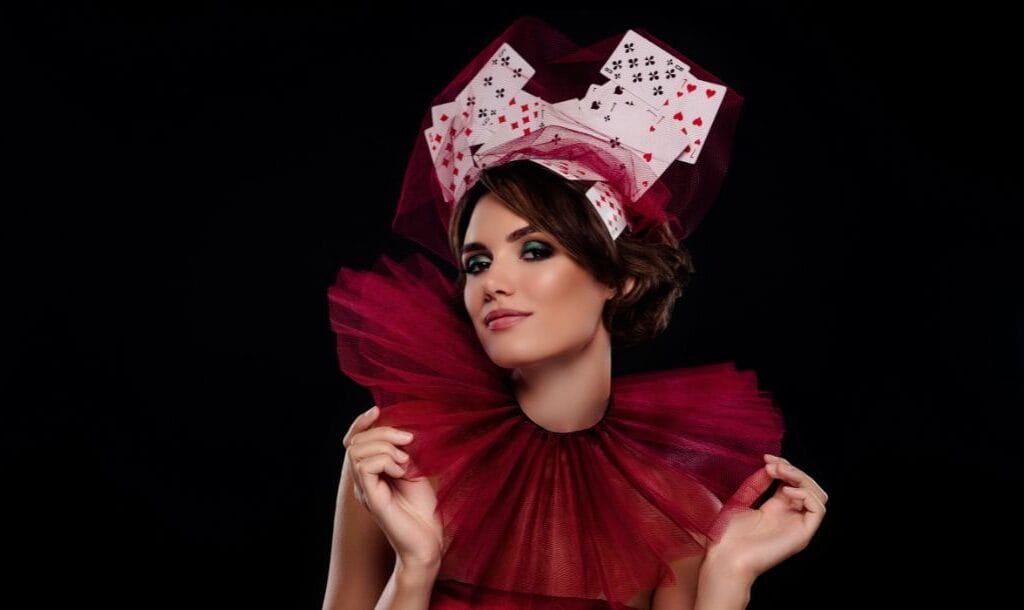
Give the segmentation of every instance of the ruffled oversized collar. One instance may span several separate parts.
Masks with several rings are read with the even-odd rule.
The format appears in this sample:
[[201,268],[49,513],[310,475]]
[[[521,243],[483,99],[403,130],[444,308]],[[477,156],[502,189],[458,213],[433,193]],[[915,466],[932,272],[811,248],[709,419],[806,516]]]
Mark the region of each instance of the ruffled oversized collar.
[[739,370],[730,362],[613,376],[610,403],[603,418],[588,428],[571,432],[550,432],[530,419],[517,405],[508,371],[495,365],[484,352],[469,321],[457,305],[460,296],[454,283],[422,255],[414,254],[399,262],[383,256],[371,271],[342,268],[328,294],[331,325],[336,335],[340,370],[369,391],[381,411],[377,424],[413,431],[416,440],[403,447],[411,456],[410,477],[427,476],[436,482],[439,514],[448,544],[438,578],[511,595],[533,600],[569,598],[595,600],[622,607],[647,590],[676,583],[669,564],[676,559],[703,553],[709,539],[716,539],[726,507],[751,494],[740,487],[763,465],[763,453],[778,454],[784,429],[781,414],[768,392],[759,389],[755,372]]

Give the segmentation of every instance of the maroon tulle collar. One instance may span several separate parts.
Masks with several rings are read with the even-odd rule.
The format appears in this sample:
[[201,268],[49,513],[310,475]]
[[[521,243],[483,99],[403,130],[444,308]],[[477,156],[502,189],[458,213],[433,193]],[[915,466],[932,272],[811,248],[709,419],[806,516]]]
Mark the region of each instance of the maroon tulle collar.
[[671,561],[702,553],[708,540],[716,537],[727,509],[750,497],[743,483],[763,466],[763,453],[779,454],[783,430],[781,413],[768,393],[759,389],[755,372],[738,370],[732,362],[613,376],[609,409],[593,427],[566,433],[551,432],[531,421],[515,402],[508,371],[496,366],[485,354],[471,325],[457,313],[458,294],[454,283],[422,255],[414,255],[400,262],[383,257],[371,271],[342,269],[328,293],[332,329],[336,332],[339,364],[345,375],[368,390],[381,412],[376,424],[414,432],[415,440],[403,448],[412,456],[407,478],[425,476],[436,482],[437,510],[448,543],[439,580],[462,583],[456,600],[452,589],[439,588],[433,608],[464,607],[465,596],[479,595],[470,607],[486,607],[497,594],[515,607],[549,607],[553,599],[608,600],[620,605],[657,587],[674,583]]

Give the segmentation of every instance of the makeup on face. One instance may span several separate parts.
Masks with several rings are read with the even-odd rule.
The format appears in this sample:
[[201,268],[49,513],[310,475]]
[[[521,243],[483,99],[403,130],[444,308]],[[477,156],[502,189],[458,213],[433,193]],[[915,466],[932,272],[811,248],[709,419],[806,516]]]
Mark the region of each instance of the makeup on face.
[[466,231],[466,243],[462,249],[461,265],[465,274],[464,303],[485,350],[494,362],[506,368],[529,366],[545,360],[575,353],[588,344],[602,328],[601,317],[608,289],[596,281],[591,273],[569,256],[558,240],[514,212],[498,197],[485,195],[478,202]]
[[[493,319],[489,320],[485,318],[488,330],[496,331],[509,328],[528,318],[533,313],[525,312],[521,314],[514,314],[506,313],[498,316]],[[496,310],[499,312],[508,310]]]

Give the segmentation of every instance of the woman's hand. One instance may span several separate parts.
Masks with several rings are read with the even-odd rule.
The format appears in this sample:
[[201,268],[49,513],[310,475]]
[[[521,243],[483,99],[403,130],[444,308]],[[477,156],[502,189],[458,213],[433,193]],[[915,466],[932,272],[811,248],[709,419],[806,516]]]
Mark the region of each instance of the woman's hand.
[[355,496],[368,510],[386,536],[397,556],[404,564],[429,565],[440,561],[443,550],[443,527],[433,513],[437,503],[435,491],[426,476],[414,480],[405,478],[410,456],[396,447],[412,441],[412,434],[390,427],[371,427],[379,414],[379,408],[375,406],[356,418],[343,440],[354,474]]
[[764,477],[765,473],[782,482],[774,494],[757,509],[747,508],[732,512],[719,539],[708,547],[707,553],[716,565],[728,566],[753,581],[759,575],[806,547],[817,530],[824,516],[828,495],[811,477],[782,458],[765,454],[765,470],[759,470],[746,481],[745,486],[754,479]]

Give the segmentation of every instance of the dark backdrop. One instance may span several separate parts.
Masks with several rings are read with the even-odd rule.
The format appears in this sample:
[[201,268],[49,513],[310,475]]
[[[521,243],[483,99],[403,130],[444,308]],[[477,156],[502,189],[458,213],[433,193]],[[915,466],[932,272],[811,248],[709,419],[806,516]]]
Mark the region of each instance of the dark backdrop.
[[411,13],[392,6],[240,2],[219,5],[84,2],[19,4],[2,10],[5,170],[2,222],[3,300],[0,373],[7,580],[29,596],[23,607],[68,607],[92,599],[104,607],[319,607],[325,585],[343,434],[370,396],[338,372],[325,292],[340,265],[366,267],[381,253],[410,248],[387,235],[405,164],[429,101],[465,63],[521,13],[539,15],[582,45],[643,26],[736,88],[746,99],[729,176],[719,200],[688,243],[699,271],[668,332],[650,345],[615,356],[618,371],[732,360],[756,369],[788,418],[784,454],[815,477],[831,495],[826,521],[809,548],[758,580],[749,608],[894,607],[989,599],[1016,575],[989,553],[1021,543],[1007,491],[1021,485],[1019,440],[1024,335],[1017,245],[1021,237],[1016,46],[1010,19],[979,4],[894,15],[889,4],[698,5],[671,10],[633,4],[609,12],[528,10],[509,4],[434,5]]

